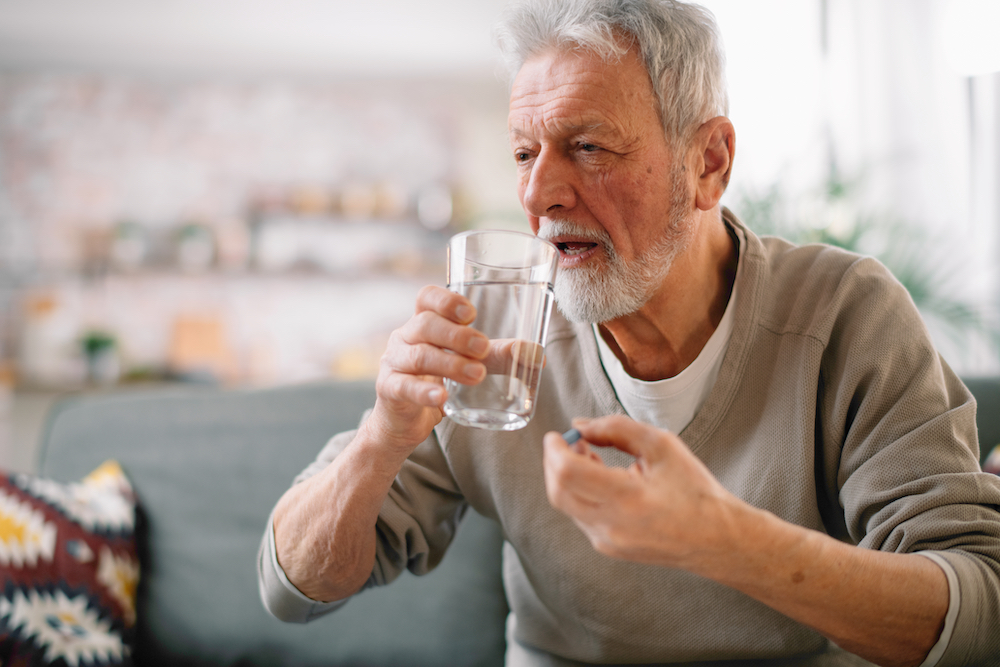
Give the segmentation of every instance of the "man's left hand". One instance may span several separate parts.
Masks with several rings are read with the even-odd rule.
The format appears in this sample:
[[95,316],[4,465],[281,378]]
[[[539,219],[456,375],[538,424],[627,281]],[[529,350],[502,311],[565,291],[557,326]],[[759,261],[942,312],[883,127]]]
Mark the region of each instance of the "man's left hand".
[[[578,420],[573,423],[583,438],[571,446],[555,431],[544,437],[544,470],[547,495],[552,505],[572,518],[600,553],[628,560],[685,569],[709,575],[705,568],[724,566],[718,560],[731,551],[727,547],[740,527],[736,518],[747,506],[721,486],[705,466],[676,435],[622,416],[611,416],[590,420]],[[589,445],[613,447],[635,456],[635,463],[627,469],[607,467]]]
[[[555,431],[544,435],[544,472],[547,495],[552,505],[572,518],[599,553],[632,561],[682,569],[728,585],[821,632],[839,646],[880,665],[919,665],[941,633],[950,593],[944,571],[932,561],[919,555],[874,551],[845,544],[825,534],[798,526],[746,503],[726,490],[677,436],[619,415],[572,423],[583,436],[572,447]],[[609,468],[589,445],[612,446],[636,457],[630,468]]]

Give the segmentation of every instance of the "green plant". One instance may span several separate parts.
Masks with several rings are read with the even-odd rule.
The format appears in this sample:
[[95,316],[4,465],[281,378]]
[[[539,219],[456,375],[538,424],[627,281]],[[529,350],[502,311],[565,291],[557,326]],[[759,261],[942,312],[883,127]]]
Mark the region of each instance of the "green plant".
[[80,345],[86,357],[91,358],[98,356],[101,353],[113,349],[116,345],[116,339],[113,334],[99,330],[92,330],[83,334],[80,339]]
[[759,193],[739,193],[734,207],[746,224],[758,234],[779,236],[797,244],[822,243],[878,258],[909,292],[915,304],[927,319],[935,319],[941,326],[941,331],[960,344],[970,334],[986,337],[995,351],[1000,351],[1000,330],[988,311],[961,298],[963,285],[962,266],[957,263],[947,240],[934,237],[926,228],[889,215],[863,210],[856,200],[861,180],[849,181],[834,175],[829,178],[817,194],[807,199],[808,204],[796,206],[777,184]]

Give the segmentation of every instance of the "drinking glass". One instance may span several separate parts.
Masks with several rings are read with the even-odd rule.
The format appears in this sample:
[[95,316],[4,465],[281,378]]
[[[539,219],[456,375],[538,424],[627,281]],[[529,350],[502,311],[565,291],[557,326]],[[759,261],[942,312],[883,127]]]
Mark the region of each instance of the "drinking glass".
[[553,287],[558,260],[558,251],[554,245],[531,234],[509,231],[484,230],[465,232],[451,238],[448,247],[448,289],[468,297],[478,312],[471,326],[490,338],[490,352],[485,361],[487,375],[480,383],[468,385],[446,379],[444,385],[449,394],[443,410],[449,418],[462,425],[495,430],[515,430],[525,427],[533,415],[544,358],[544,348],[553,299]]

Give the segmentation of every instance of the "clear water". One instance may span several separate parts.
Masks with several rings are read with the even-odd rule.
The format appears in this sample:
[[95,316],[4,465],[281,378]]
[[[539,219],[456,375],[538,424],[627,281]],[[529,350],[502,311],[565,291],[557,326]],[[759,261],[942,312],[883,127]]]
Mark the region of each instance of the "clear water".
[[480,384],[469,386],[446,380],[445,386],[449,394],[444,410],[447,416],[459,424],[493,430],[516,430],[526,426],[534,411],[536,394],[542,368],[539,347],[544,345],[553,298],[551,283],[473,282],[451,288],[468,297],[477,308],[478,314],[473,326],[495,340],[527,341],[512,346],[512,353],[503,359],[503,363],[488,363],[488,374]]
[[527,425],[530,419],[530,413],[526,415],[515,412],[501,410],[481,409],[465,407],[452,410],[446,404],[445,412],[450,419],[462,425],[491,430],[498,430],[509,431],[521,429]]

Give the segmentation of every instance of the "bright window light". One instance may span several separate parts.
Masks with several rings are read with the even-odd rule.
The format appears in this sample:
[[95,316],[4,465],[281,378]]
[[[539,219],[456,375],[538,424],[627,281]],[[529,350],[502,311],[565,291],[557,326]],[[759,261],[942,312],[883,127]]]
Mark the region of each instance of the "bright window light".
[[952,0],[945,8],[942,24],[947,57],[952,67],[959,73],[966,76],[975,76],[1000,71],[1000,3],[996,0]]

